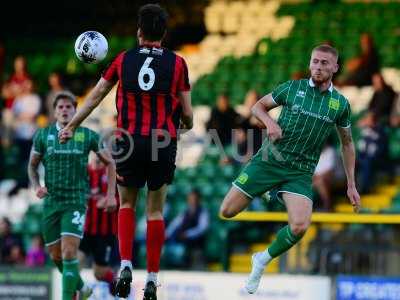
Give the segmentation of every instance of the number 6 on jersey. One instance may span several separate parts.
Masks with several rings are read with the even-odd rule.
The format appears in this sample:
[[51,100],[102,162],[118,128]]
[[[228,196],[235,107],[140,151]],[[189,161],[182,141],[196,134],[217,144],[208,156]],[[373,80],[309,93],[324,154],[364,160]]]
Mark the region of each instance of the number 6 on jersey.
[[[146,91],[150,90],[153,86],[155,81],[155,74],[153,69],[149,67],[149,66],[153,59],[153,57],[147,57],[142,66],[139,72],[138,77],[138,81],[139,85],[142,90]],[[148,81],[146,83],[145,80],[145,75],[149,76],[148,77]]]

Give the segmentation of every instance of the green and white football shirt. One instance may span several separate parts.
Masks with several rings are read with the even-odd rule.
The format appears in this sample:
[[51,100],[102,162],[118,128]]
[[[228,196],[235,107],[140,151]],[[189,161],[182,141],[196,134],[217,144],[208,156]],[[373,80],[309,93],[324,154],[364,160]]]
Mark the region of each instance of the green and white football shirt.
[[[269,148],[270,158],[279,161],[289,167],[308,172],[313,173],[323,147],[327,138],[335,126],[347,128],[351,126],[350,121],[351,112],[348,100],[331,85],[328,90],[321,92],[311,79],[304,79],[287,81],[276,88],[272,93],[273,100],[279,105],[283,105],[278,121],[278,123],[282,130],[282,138],[274,143],[275,149],[272,154],[271,148]],[[268,147],[268,142],[264,142],[263,148]],[[277,151],[280,155],[276,155]]]
[[45,171],[45,186],[47,187],[49,195],[45,200],[45,204],[76,205],[86,205],[87,197],[89,194],[89,186],[87,168],[89,151],[99,152],[99,136],[96,132],[84,127],[78,127],[75,131],[74,135],[67,143],[59,144],[58,135],[59,128],[57,123],[48,127],[38,130],[34,138],[33,147],[34,152],[42,155],[42,161]]

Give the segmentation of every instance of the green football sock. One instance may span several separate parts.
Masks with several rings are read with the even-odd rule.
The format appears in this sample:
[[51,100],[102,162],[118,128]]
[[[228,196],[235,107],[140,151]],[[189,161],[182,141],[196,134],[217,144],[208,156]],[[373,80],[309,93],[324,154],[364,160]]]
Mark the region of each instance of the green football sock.
[[[60,260],[56,260],[58,261],[53,261],[57,268],[60,272],[62,275],[63,271],[63,262]],[[84,285],[84,283],[81,277],[79,276],[77,287],[77,290],[81,290]]]
[[300,241],[303,235],[299,236],[294,235],[291,231],[290,227],[287,224],[286,226],[279,230],[276,238],[268,249],[268,251],[271,257],[274,258],[280,255],[285,252],[289,249],[299,241]]
[[77,259],[67,260],[64,259],[63,262],[62,286],[62,300],[71,300],[75,292],[78,288],[78,284],[80,276],[79,273],[79,266],[78,268],[79,263]]

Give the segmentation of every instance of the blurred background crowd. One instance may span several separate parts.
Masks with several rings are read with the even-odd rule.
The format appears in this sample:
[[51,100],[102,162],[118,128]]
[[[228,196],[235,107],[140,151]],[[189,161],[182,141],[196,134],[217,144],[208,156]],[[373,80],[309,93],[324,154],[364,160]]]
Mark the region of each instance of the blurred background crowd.
[[[263,138],[263,127],[250,113],[251,106],[262,96],[270,92],[277,84],[290,79],[307,78],[310,50],[319,43],[329,43],[338,49],[340,54],[340,70],[334,79],[335,86],[349,99],[352,106],[352,128],[357,150],[357,183],[363,199],[364,213],[400,213],[399,162],[400,156],[400,20],[396,12],[400,11],[400,3],[396,1],[231,1],[211,0],[162,2],[171,15],[170,28],[164,45],[180,53],[188,62],[195,116],[195,128],[180,141],[175,181],[169,190],[166,213],[167,228],[167,244],[164,255],[174,259],[164,260],[164,265],[171,268],[246,271],[250,250],[270,240],[270,235],[279,224],[264,222],[256,224],[242,222],[226,223],[218,218],[218,207],[233,178],[261,145]],[[0,217],[0,264],[14,264],[32,266],[45,265],[47,260],[40,235],[41,202],[30,192],[26,169],[33,136],[36,130],[54,121],[52,105],[53,94],[65,89],[77,94],[80,103],[115,54],[124,49],[135,46],[135,13],[139,5],[124,1],[113,4],[101,2],[88,1],[78,7],[72,5],[63,7],[65,19],[70,26],[60,28],[58,16],[29,15],[26,22],[18,24],[0,36]],[[395,227],[380,225],[337,225],[312,226],[310,236],[301,243],[307,254],[307,262],[291,262],[290,257],[271,266],[271,271],[298,270],[313,272],[341,272],[349,259],[352,272],[390,272],[389,264],[374,265],[373,255],[368,247],[378,247],[388,262],[398,245]],[[345,198],[345,176],[340,161],[338,141],[334,132],[324,148],[314,175],[315,210],[327,212],[351,212]],[[105,61],[97,65],[84,65],[75,58],[73,50],[74,39],[82,32],[91,29],[102,32],[109,40],[109,53]],[[114,90],[86,125],[98,131],[114,126]],[[135,255],[136,265],[143,266],[145,251],[143,237],[145,221],[138,229]],[[280,211],[283,207],[260,198],[253,201],[250,209]],[[332,261],[332,270],[321,270],[321,249],[330,249],[324,258]],[[137,214],[144,220],[144,201],[140,201]],[[209,138],[210,129],[218,133],[219,141]],[[353,249],[345,246],[347,240],[353,240]],[[280,114],[277,108],[272,114],[276,117]],[[355,253],[351,258],[346,257],[347,252]]]

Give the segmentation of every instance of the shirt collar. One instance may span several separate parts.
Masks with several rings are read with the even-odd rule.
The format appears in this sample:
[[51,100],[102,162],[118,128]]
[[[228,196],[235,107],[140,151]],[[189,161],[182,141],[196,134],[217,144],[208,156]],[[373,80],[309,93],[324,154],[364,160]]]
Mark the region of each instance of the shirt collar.
[[58,132],[59,131],[62,129],[58,122],[56,122],[55,126]]
[[[310,87],[315,87],[315,83],[313,81],[311,77],[309,80],[309,83]],[[328,89],[331,93],[333,90],[333,84],[331,81],[329,88]]]

